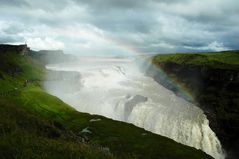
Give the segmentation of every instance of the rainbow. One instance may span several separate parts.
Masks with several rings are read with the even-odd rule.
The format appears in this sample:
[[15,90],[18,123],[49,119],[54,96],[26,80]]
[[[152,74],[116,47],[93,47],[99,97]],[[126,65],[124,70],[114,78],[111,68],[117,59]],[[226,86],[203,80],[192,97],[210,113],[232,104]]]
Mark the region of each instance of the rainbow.
[[186,99],[191,102],[195,102],[195,100],[190,90],[181,82],[174,78],[172,78],[161,68],[160,67],[153,64],[151,58],[149,59],[146,53],[142,52],[127,44],[125,44],[121,42],[117,41],[113,39],[107,38],[104,37],[104,39],[113,44],[117,47],[121,49],[125,50],[128,52],[133,54],[134,55],[138,55],[136,56],[141,57],[142,60],[146,62],[151,66],[153,67],[153,68],[156,72],[160,76],[164,79],[170,81],[171,85],[172,83],[174,87],[175,87],[177,91],[179,91],[180,96],[181,96],[185,99]]
[[136,49],[128,44],[121,42],[109,37],[104,35],[105,34],[100,34],[96,33],[91,30],[84,30],[78,29],[80,30],[70,29],[66,29],[62,30],[58,28],[57,30],[56,27],[53,31],[59,34],[64,32],[68,35],[75,36],[80,35],[78,36],[88,37],[88,36],[97,38],[108,43],[133,55],[137,55],[139,57],[144,61],[148,63],[148,65],[153,66],[157,74],[158,74],[166,80],[170,81],[173,85],[179,92],[182,96],[190,101],[194,102],[194,96],[193,98],[192,94],[188,88],[187,88],[180,82],[176,79],[172,79],[168,74],[159,67],[155,66],[152,65],[151,59],[148,58],[147,54]]

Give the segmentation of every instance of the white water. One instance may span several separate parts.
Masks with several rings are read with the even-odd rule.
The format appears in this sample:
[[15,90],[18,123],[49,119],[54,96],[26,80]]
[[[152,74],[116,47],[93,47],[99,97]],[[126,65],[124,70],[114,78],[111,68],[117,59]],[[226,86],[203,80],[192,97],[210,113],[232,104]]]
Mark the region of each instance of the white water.
[[210,129],[208,121],[202,110],[181,98],[177,97],[174,93],[155,82],[152,78],[146,76],[138,70],[136,65],[133,60],[123,59],[124,60],[114,59],[105,59],[107,60],[101,59],[82,60],[74,64],[66,64],[51,65],[47,66],[48,69],[62,71],[75,71],[79,72],[81,77],[73,81],[60,81],[46,82],[45,87],[50,93],[57,96],[80,111],[101,115],[118,120],[129,122],[153,132],[173,139],[178,142],[200,149],[217,159],[225,158],[222,152],[221,145],[214,132]]

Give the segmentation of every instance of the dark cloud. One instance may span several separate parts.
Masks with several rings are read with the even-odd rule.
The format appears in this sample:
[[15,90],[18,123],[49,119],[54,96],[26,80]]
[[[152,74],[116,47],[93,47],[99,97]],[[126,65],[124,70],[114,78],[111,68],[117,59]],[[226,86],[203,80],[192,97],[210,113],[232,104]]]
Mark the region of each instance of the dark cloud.
[[12,25],[2,30],[6,35],[15,35],[24,31],[25,30],[24,26],[20,25]]
[[28,6],[28,3],[26,1],[22,0],[0,0],[1,7],[2,6],[18,6],[16,7]]
[[82,50],[82,52],[95,52],[98,46],[99,52],[116,50],[124,52],[119,46],[119,43],[132,47],[142,52],[164,52],[202,50],[219,50],[224,48],[239,49],[238,43],[239,37],[239,33],[238,29],[239,25],[239,3],[235,0],[147,0],[143,1],[135,0],[40,0],[0,0],[0,12],[1,16],[0,21],[0,42],[19,42],[28,41],[37,48],[39,48],[48,43],[52,45],[63,47],[69,51]]
[[94,10],[99,10],[103,11],[104,10],[121,9],[134,9],[143,7],[147,6],[149,1],[145,0],[146,1],[130,0],[74,0],[76,4],[80,4],[78,5],[84,4],[88,6],[90,8]]
[[31,1],[33,0],[27,0],[29,4],[29,7],[32,9],[40,9],[45,11],[49,13],[50,15],[52,11],[53,13],[57,12],[60,12],[73,3],[71,3],[71,0],[52,0],[48,1],[44,0],[37,0]]
[[91,20],[91,22],[95,25],[103,29],[105,29],[109,31],[116,31],[135,32],[140,32],[145,33],[150,32],[151,27],[156,23],[151,14],[142,12],[140,13],[131,11],[122,13],[122,10],[121,12],[117,12],[115,11],[111,13],[112,17],[113,18],[109,18],[109,17],[104,15],[100,16],[96,16],[98,17]]
[[19,41],[23,41],[23,38],[19,36],[14,35],[10,35],[1,33],[0,34],[1,39],[0,37],[0,43],[14,43]]

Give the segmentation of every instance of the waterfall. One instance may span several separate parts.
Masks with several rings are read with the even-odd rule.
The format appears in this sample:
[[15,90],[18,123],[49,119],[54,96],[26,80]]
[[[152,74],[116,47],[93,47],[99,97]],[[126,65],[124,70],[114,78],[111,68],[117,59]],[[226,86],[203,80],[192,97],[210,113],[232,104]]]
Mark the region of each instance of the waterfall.
[[[92,60],[92,63],[82,63],[54,65],[47,66],[48,69],[69,72],[74,71],[79,73],[78,80],[70,81],[72,80],[51,81],[45,82],[45,87],[48,92],[57,96],[80,111],[89,113],[102,115],[113,119],[127,122],[146,129],[150,131],[170,138],[180,143],[200,149],[217,159],[225,158],[224,157],[220,142],[213,131],[209,128],[209,122],[202,110],[192,104],[177,96],[171,91],[165,88],[156,82],[151,78],[138,71],[136,66],[130,61],[115,61],[105,60],[96,61]],[[64,93],[66,87],[72,88],[70,92],[69,91]],[[66,75],[65,72],[61,72]]]

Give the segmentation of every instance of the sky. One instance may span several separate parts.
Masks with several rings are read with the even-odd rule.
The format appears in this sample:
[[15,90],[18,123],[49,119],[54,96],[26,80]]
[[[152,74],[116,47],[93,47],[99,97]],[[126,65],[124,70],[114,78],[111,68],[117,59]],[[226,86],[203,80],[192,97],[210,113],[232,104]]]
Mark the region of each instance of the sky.
[[111,55],[109,54],[120,55],[133,53],[144,54],[202,51],[218,51],[239,49],[239,4],[238,0],[0,0],[0,43],[5,43],[16,44],[27,43],[33,50],[52,49],[61,49],[68,53],[84,55],[93,55],[98,54]]

